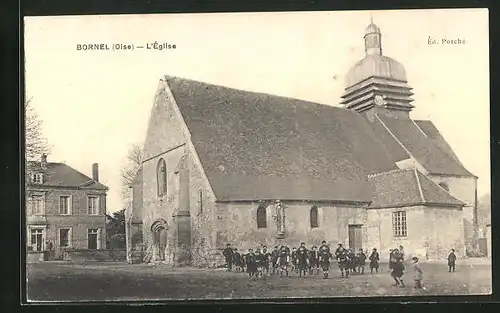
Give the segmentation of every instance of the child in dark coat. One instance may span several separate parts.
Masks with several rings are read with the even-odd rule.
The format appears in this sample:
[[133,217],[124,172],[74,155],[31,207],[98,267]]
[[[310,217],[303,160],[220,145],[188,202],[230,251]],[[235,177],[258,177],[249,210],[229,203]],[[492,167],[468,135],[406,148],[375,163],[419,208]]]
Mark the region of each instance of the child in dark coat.
[[369,258],[370,262],[370,266],[371,274],[373,274],[373,270],[375,269],[377,274],[378,274],[379,264],[379,257],[380,259],[379,253],[378,253],[376,248],[374,248]]
[[457,258],[454,250],[453,248],[448,256],[448,262],[449,272],[455,272],[455,263]]

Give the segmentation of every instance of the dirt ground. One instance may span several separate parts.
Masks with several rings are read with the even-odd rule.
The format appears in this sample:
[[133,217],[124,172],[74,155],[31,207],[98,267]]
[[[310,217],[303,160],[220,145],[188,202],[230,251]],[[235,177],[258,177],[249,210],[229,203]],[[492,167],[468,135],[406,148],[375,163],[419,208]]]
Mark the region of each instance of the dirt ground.
[[31,264],[27,265],[27,296],[30,301],[87,301],[140,300],[233,299],[333,297],[386,296],[438,295],[456,295],[487,294],[491,293],[491,264],[458,265],[456,273],[449,273],[445,264],[423,263],[425,291],[413,291],[412,273],[407,271],[405,279],[406,288],[394,287],[386,265],[382,264],[379,274],[352,275],[348,278],[341,278],[337,267],[332,268],[329,279],[323,279],[321,275],[301,278],[294,273],[289,277],[280,278],[279,275],[270,275],[259,281],[249,280],[246,274],[217,269],[173,268],[166,265],[159,265],[112,263],[65,264],[52,262]]

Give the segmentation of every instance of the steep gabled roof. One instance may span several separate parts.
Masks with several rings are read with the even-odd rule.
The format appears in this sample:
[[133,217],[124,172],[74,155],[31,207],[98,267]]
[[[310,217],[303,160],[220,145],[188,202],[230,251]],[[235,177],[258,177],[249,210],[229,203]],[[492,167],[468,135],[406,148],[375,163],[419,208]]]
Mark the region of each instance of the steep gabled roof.
[[[451,149],[442,138],[436,128],[432,128],[433,124],[421,121],[417,124],[410,119],[403,119],[391,118],[384,116],[378,116],[382,121],[396,137],[401,143],[429,173],[436,174],[441,174],[467,176],[475,177],[460,163],[455,155],[450,153]],[[425,128],[419,129],[420,124]]]
[[413,120],[417,125],[426,135],[429,139],[433,141],[435,145],[439,147],[442,151],[446,153],[458,163],[459,165],[463,166],[463,165],[439,131],[432,121],[426,120]]
[[412,169],[387,172],[370,176],[369,178],[375,187],[373,195],[373,200],[369,208],[388,208],[403,207],[419,205],[428,205],[445,206],[460,207],[465,205],[462,201],[458,200],[431,180],[417,170]]
[[28,184],[32,186],[39,186],[64,187],[88,189],[107,190],[108,187],[96,181],[71,167],[63,163],[48,162],[46,169],[42,169],[40,162],[33,161],[29,161],[27,170],[30,172],[38,172],[43,173],[43,184]]
[[367,181],[367,174],[395,169],[390,153],[378,138],[365,118],[355,112],[336,107],[265,94],[245,91],[174,77],[165,78],[191,134],[191,139],[209,180],[219,201],[232,200],[252,200],[256,198],[287,199],[308,198],[353,201],[370,201],[371,189]]

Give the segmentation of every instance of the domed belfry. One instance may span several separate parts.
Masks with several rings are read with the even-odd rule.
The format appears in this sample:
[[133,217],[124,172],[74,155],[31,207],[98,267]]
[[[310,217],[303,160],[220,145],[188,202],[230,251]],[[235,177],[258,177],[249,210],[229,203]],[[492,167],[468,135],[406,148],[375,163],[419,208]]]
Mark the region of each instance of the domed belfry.
[[354,110],[360,113],[379,113],[393,117],[404,118],[409,118],[409,113],[414,106],[411,103],[412,89],[407,83],[406,73],[403,65],[391,58],[383,55],[382,42],[382,35],[379,27],[372,22],[366,27],[364,36],[365,44],[365,57],[354,65],[347,74],[345,78],[345,91],[343,95],[341,103],[345,108]]

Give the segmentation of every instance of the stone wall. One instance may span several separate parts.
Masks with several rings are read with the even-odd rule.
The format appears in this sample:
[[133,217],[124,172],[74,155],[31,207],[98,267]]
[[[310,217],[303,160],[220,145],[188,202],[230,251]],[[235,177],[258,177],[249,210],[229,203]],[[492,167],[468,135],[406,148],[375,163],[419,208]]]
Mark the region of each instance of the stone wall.
[[[143,164],[142,205],[143,237],[145,251],[152,245],[152,233],[150,227],[155,220],[164,219],[168,223],[166,252],[167,256],[167,263],[178,264],[188,264],[204,266],[214,265],[218,253],[214,248],[214,215],[215,199],[189,138],[189,134],[181,115],[173,100],[173,96],[164,82],[160,82],[151,115],[144,147],[145,151],[145,160]],[[157,193],[157,177],[156,173],[158,161],[160,157],[164,158],[167,164],[167,195],[159,197]]]
[[[176,214],[178,207],[178,186],[176,169],[185,151],[185,147],[182,146],[178,148],[152,158],[143,163],[143,221],[143,240],[148,247],[153,244],[153,234],[151,230],[151,225],[157,220],[162,219],[166,221],[168,226],[167,230],[166,261],[167,263],[174,264],[174,262],[178,240],[177,235],[177,228],[172,217]],[[158,163],[161,158],[165,160],[167,173],[167,192],[163,195],[158,195],[157,182],[157,171]]]
[[[217,248],[222,250],[227,242],[241,250],[246,251],[250,248],[254,249],[262,244],[266,245],[270,248],[283,242],[291,247],[298,247],[301,242],[305,242],[307,247],[319,246],[324,239],[333,247],[340,243],[348,246],[348,224],[365,224],[366,220],[365,209],[359,206],[349,205],[340,205],[329,203],[285,202],[285,237],[277,240],[277,225],[273,217],[275,210],[274,204],[267,206],[267,228],[257,228],[257,209],[260,203],[218,203],[217,218]],[[318,211],[319,227],[311,229],[310,218],[310,212],[312,205],[317,205]]]
[[215,196],[212,192],[208,181],[203,174],[201,168],[194,155],[190,154],[188,159],[190,178],[190,189],[191,243],[192,264],[196,266],[209,266],[213,267],[217,266],[222,257],[220,252],[215,245],[215,215],[216,211]]
[[[405,250],[406,259],[410,259],[413,255],[425,259],[436,259],[446,257],[450,249],[454,248],[459,256],[464,256],[465,252],[464,250],[463,237],[462,210],[450,208],[436,208],[432,207],[415,206],[415,207],[379,209],[371,209],[367,210],[367,246],[377,248],[381,256],[381,260],[388,261],[389,249],[396,248],[402,245]],[[405,211],[407,223],[407,236],[403,237],[395,237],[393,233],[393,212]]]
[[463,209],[463,214],[464,236],[466,245],[471,245],[474,235],[474,226],[473,228],[474,219],[475,192],[477,184],[477,179],[473,177],[461,177],[441,175],[428,175],[434,182],[438,184],[442,182],[448,186],[450,194],[465,203],[466,205]]

